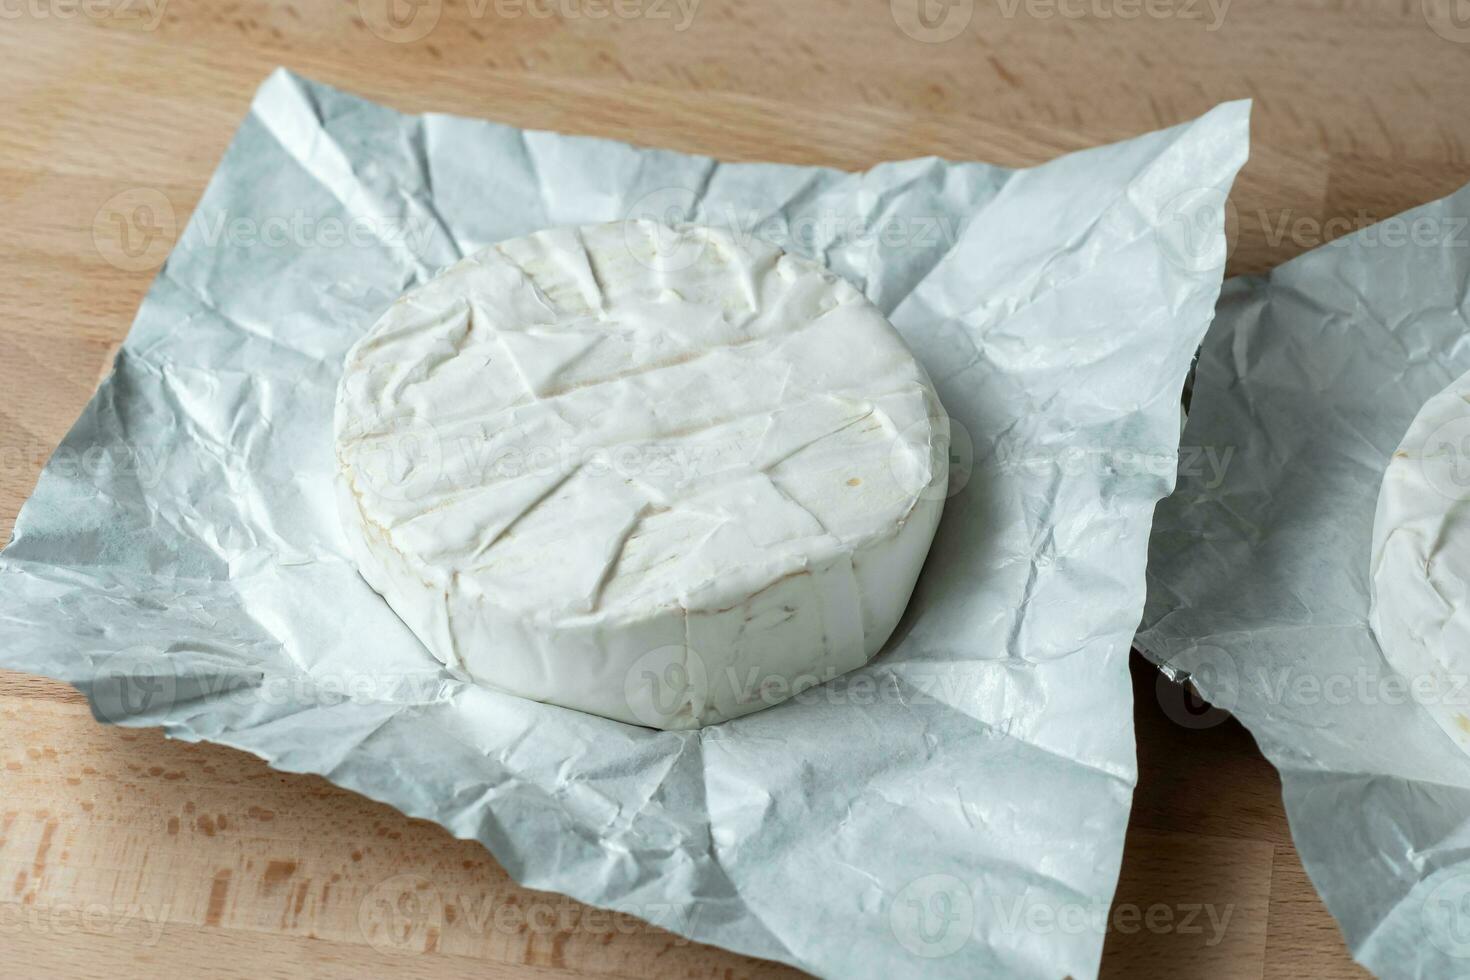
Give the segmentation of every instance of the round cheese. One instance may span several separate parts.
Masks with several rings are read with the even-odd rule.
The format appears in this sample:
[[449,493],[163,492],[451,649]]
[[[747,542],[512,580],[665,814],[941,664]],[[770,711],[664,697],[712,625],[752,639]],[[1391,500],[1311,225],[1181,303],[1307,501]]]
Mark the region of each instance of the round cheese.
[[656,728],[696,728],[766,707],[867,662],[887,641],[907,603],[940,517],[948,480],[949,428],[931,382],[889,322],[850,284],[813,263],[714,229],[633,221],[545,231],[483,250],[402,297],[348,354],[336,406],[340,512],[360,572],[439,659],[484,684],[522,696]]
[[1442,728],[1463,749],[1470,752],[1470,375],[1465,375],[1425,405],[1389,464],[1380,496],[1374,532],[1371,623],[1387,660],[1408,683],[1404,696],[1424,705]]

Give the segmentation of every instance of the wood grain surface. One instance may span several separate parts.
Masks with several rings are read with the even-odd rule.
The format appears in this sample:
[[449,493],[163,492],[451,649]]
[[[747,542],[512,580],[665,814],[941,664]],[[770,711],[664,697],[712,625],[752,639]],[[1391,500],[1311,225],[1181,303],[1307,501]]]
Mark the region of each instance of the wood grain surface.
[[[0,384],[0,533],[6,537],[45,460],[83,406],[264,76],[279,64],[409,111],[440,110],[722,156],[854,167],[927,153],[1021,166],[1185,120],[1228,98],[1253,97],[1253,154],[1232,195],[1232,273],[1256,271],[1470,182],[1470,23],[1453,0],[922,0],[681,0],[301,0],[5,0],[0,5],[0,256]],[[24,976],[477,976],[771,977],[795,972],[686,942],[651,926],[517,887],[482,848],[313,778],[279,774],[240,752],[99,726],[69,687],[0,673],[0,972]],[[1106,977],[1358,977],[1289,840],[1274,773],[1235,722],[1199,715],[1134,658],[1141,780],[1102,971]],[[156,241],[142,261],[119,250],[118,201],[162,201],[151,214]],[[414,903],[406,933],[392,929],[405,896]]]

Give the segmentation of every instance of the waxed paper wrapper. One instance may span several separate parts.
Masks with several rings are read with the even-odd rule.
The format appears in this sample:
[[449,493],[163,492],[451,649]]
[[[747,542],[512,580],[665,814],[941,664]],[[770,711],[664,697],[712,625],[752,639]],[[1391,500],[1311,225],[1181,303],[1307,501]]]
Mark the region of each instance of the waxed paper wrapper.
[[1424,404],[1470,368],[1470,198],[1470,189],[1321,246],[1262,276],[1228,281],[1198,364],[1176,493],[1160,507],[1151,548],[1148,605],[1138,644],[1173,677],[1190,679],[1206,700],[1238,717],[1280,771],[1291,831],[1306,868],[1361,964],[1385,977],[1463,977],[1470,969],[1470,761],[1438,727],[1410,684],[1384,658],[1369,623],[1371,554],[1377,502],[1388,462]]
[[[1145,548],[1154,506],[1173,486],[1180,388],[1217,298],[1224,263],[1223,198],[1247,152],[1248,104],[1227,104],[1190,124],[1022,171],[921,158],[853,174],[815,167],[734,163],[441,115],[407,116],[281,71],[267,81],[143,306],[115,365],[24,506],[0,565],[0,665],[66,679],[87,693],[99,718],[246,749],[285,771],[313,773],[485,844],[519,882],[646,918],[687,937],[834,976],[1090,976],[1096,974],[1136,776],[1127,657],[1144,599]],[[850,279],[890,316],[929,371],[958,432],[947,511],[915,596],[889,647],[868,667],[771,709],[699,732],[661,733],[497,693],[445,672],[352,567],[331,494],[333,397],[344,352],[400,293],[468,252],[549,226],[617,220],[651,211],[664,218],[753,225]],[[314,236],[288,228],[297,215],[318,232],[331,218],[374,233]]]

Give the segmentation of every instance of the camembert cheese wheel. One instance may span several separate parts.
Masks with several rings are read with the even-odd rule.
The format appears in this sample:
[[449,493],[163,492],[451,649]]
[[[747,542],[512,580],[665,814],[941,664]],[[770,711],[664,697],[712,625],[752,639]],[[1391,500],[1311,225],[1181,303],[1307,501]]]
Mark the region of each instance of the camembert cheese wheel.
[[888,640],[907,604],[941,516],[949,470],[949,425],[929,379],[885,316],[849,283],[811,262],[715,229],[631,221],[545,231],[482,250],[399,299],[348,353],[336,405],[335,445],[341,518],[359,570],[438,659],[478,682],[513,694],[658,729],[695,729],[764,708],[867,662]]
[[1371,622],[1386,659],[1408,684],[1393,696],[1421,703],[1460,749],[1470,752],[1470,375],[1464,376],[1424,406],[1389,464],[1380,495],[1375,525],[1371,580],[1373,596]]

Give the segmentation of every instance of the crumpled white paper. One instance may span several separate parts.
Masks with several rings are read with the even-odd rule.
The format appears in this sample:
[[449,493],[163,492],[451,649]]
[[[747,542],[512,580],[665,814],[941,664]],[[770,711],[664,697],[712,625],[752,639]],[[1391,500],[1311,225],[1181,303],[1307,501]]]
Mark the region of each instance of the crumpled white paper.
[[1470,764],[1384,659],[1369,625],[1371,548],[1377,502],[1387,463],[1424,403],[1470,367],[1470,190],[1466,190],[1343,238],[1284,264],[1265,278],[1239,278],[1227,283],[1200,359],[1184,441],[1179,491],[1160,508],[1151,548],[1148,605],[1139,643],[1169,674],[1191,677],[1206,699],[1238,716],[1281,772],[1286,809],[1305,866],[1362,965],[1385,977],[1463,977],[1470,973]]
[[[1212,312],[1225,260],[1222,200],[1247,151],[1248,105],[1226,104],[1193,123],[1022,171],[925,159],[886,164],[860,175],[799,166],[741,164],[437,115],[413,118],[279,71],[268,80],[142,308],[112,373],[41,478],[0,561],[0,665],[63,678],[85,690],[101,718],[250,750],[282,770],[314,773],[481,842],[523,883],[636,914],[689,937],[833,976],[1090,976],[1096,973],[1136,775],[1126,654],[1144,601],[1144,559],[1152,509],[1174,481],[1179,389]],[[888,312],[930,372],[960,435],[944,523],[905,621],[874,664],[779,706],[703,732],[659,733],[475,688],[441,670],[350,564],[331,496],[331,407],[343,352],[400,292],[466,252],[544,227],[650,215],[741,228],[827,262]]]

